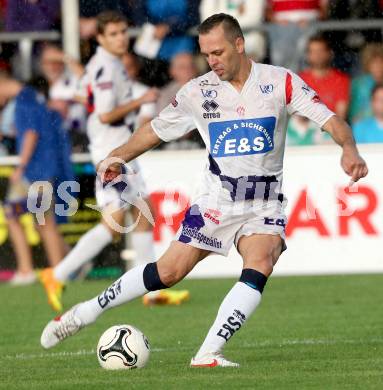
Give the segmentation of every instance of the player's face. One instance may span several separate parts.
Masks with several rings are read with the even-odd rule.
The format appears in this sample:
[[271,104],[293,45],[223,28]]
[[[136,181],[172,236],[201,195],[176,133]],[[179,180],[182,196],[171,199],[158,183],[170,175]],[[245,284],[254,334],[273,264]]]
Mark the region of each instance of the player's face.
[[119,57],[123,55],[127,51],[128,47],[128,25],[124,22],[119,22],[117,23],[111,23],[107,24],[105,28],[104,33],[97,36],[98,41],[103,48],[112,54]]
[[201,34],[199,37],[199,41],[201,53],[205,56],[210,67],[222,81],[230,81],[235,78],[239,71],[241,60],[241,56],[244,52],[244,39],[238,38],[233,42],[226,37],[223,27],[221,25],[214,28],[209,32],[205,34]]
[[307,52],[307,61],[310,66],[314,68],[326,68],[330,65],[332,54],[331,52],[324,42],[320,42],[312,41],[309,45]]

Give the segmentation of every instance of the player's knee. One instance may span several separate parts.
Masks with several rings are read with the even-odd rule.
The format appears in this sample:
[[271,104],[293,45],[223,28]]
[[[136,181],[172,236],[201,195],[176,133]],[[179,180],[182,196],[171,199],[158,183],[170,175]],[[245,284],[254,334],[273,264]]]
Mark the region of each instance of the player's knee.
[[260,256],[256,256],[246,260],[245,265],[244,263],[244,268],[248,268],[257,269],[263,274],[268,277],[273,272],[274,262],[273,256],[270,254],[265,254]]
[[166,268],[161,268],[160,273],[160,278],[163,283],[167,286],[170,287],[177,283],[178,282],[183,279],[184,275],[184,272],[176,267],[164,267]]

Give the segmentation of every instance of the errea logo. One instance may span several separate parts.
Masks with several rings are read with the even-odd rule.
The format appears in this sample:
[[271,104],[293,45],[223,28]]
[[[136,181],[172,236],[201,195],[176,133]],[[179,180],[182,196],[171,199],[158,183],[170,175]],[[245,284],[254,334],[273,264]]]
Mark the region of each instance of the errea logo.
[[219,105],[213,100],[205,100],[202,105],[202,108],[207,112],[203,113],[203,118],[207,119],[214,118],[220,118],[220,113],[218,112],[214,112],[218,109]]

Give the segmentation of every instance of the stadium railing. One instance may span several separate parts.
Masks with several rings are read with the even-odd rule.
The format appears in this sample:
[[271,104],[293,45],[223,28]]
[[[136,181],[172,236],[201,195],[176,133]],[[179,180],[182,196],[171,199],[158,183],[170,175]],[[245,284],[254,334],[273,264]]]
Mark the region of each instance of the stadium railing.
[[[0,33],[0,43],[5,42],[14,42],[18,43],[21,59],[21,64],[22,70],[21,75],[24,81],[28,79],[32,76],[32,57],[33,43],[40,41],[57,41],[62,40],[66,42],[65,46],[75,48],[79,44],[74,42],[72,45],[68,41],[75,39],[73,34],[69,37],[63,36],[57,31],[50,31],[48,32],[28,32]],[[300,41],[295,46],[297,50],[295,56],[302,56],[305,44],[310,36],[320,31],[348,31],[369,30],[374,29],[381,30],[383,36],[383,23],[382,19],[370,19],[366,20],[358,19],[353,19],[349,20],[338,20],[324,21],[312,23],[302,30],[302,35]],[[273,27],[269,22],[255,26],[250,29],[244,29],[245,32],[254,30],[267,32]],[[140,28],[131,28],[128,32],[133,39],[138,36],[141,30]],[[193,28],[189,30],[190,35],[197,36],[197,29]],[[68,29],[63,30],[68,32]]]

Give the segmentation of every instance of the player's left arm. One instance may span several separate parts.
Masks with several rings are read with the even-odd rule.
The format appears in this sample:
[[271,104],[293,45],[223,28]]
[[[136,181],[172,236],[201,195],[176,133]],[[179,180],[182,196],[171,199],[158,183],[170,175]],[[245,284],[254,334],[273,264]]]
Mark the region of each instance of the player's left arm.
[[304,116],[318,124],[319,127],[330,134],[334,141],[342,147],[343,151],[341,162],[342,169],[352,178],[350,179],[355,182],[367,175],[368,171],[366,164],[362,157],[360,156],[353,137],[351,129],[345,121],[328,109],[326,105],[322,102],[314,90],[307,86],[301,78],[292,72],[287,72],[285,81],[286,103],[289,114],[298,114]]
[[329,133],[336,143],[342,147],[343,151],[341,161],[341,165],[344,171],[350,176],[352,181],[356,182],[368,174],[368,170],[367,165],[363,158],[359,154],[350,126],[342,119],[336,115],[330,117],[322,127],[323,130]]

